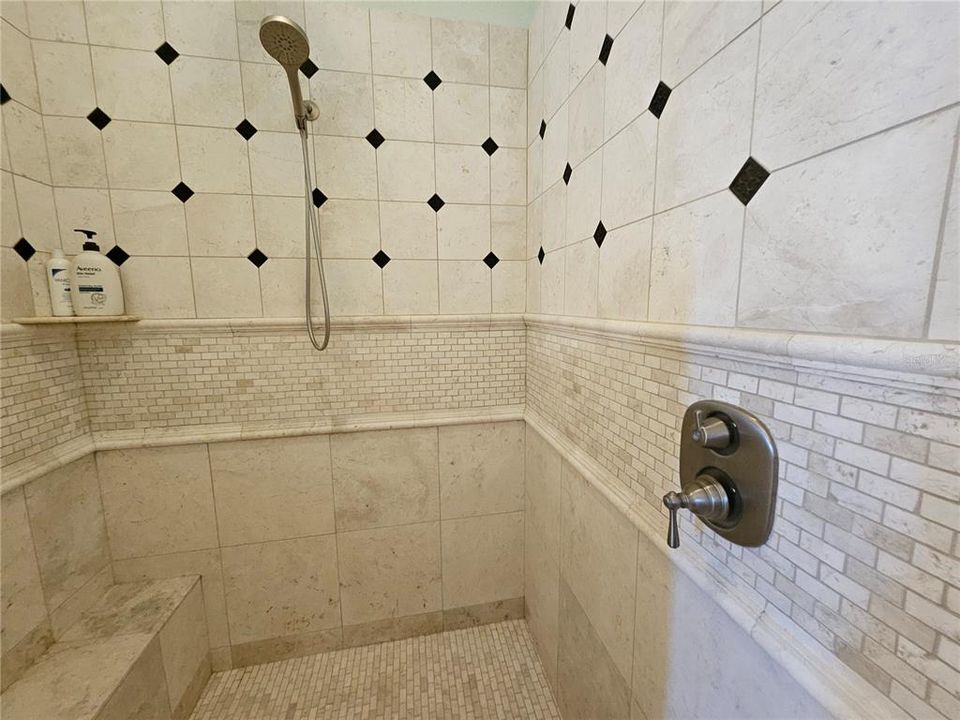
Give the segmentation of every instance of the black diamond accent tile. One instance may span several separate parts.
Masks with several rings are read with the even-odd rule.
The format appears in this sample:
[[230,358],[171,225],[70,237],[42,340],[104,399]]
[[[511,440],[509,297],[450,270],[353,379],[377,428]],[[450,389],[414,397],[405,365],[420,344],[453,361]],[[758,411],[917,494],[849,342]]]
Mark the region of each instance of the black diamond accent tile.
[[572,174],[572,168],[569,163],[567,163],[564,170],[563,175],[563,179],[564,183],[568,185]]
[[120,266],[129,259],[130,255],[118,245],[116,245],[105,253],[107,257],[118,266]]
[[604,65],[607,63],[613,43],[613,38],[609,35],[605,35],[600,52],[599,57],[600,62]]
[[660,118],[669,97],[672,91],[671,88],[661,81],[658,85],[652,98],[649,107],[650,112],[657,118]]
[[36,251],[30,243],[26,239],[21,237],[13,247],[13,248],[24,261],[28,261],[35,253]]
[[9,94],[4,86],[0,83],[0,105],[4,104],[11,99]]
[[545,120],[541,119],[541,124],[539,130],[539,135],[541,139],[543,139],[547,128]]
[[249,141],[257,132],[257,128],[245,118],[237,125],[235,129],[245,140]]
[[375,264],[382,269],[389,263],[391,259],[383,250],[379,250],[373,257],[372,259]]
[[492,138],[488,137],[489,138],[483,142],[482,147],[488,156],[492,156],[496,152],[499,147],[495,141]]
[[379,131],[375,127],[366,137],[366,139],[373,147],[375,149],[379,148],[385,141],[385,139]]
[[595,231],[593,237],[598,247],[601,247],[604,240],[607,234],[607,231],[602,222],[599,222]]
[[748,158],[734,179],[729,188],[742,204],[747,205],[767,179],[770,173],[751,157]]
[[545,253],[542,246],[539,249],[537,256],[539,264],[541,264],[542,266],[545,257]]
[[185,203],[194,195],[194,191],[187,185],[183,182],[181,182],[171,191],[181,202]]
[[320,208],[328,199],[326,195],[322,191],[315,187],[312,191],[312,201],[316,208]]
[[247,257],[249,261],[257,267],[261,267],[268,259],[268,258],[259,248],[255,248]]
[[500,261],[498,257],[492,252],[489,252],[482,261],[492,270]]
[[423,80],[433,92],[440,85],[442,81],[440,77],[432,70],[423,78]]
[[112,120],[109,115],[108,115],[97,106],[86,118],[96,127],[100,130],[103,130]]
[[319,69],[308,57],[301,65],[299,69],[308,79],[312,77]]
[[565,26],[569,31],[572,27],[572,25],[576,8],[572,3],[569,4],[565,22]]
[[436,212],[439,212],[441,208],[446,204],[439,195],[435,194],[427,201],[429,206]]
[[165,42],[154,51],[168,66],[179,57],[179,53],[169,43]]

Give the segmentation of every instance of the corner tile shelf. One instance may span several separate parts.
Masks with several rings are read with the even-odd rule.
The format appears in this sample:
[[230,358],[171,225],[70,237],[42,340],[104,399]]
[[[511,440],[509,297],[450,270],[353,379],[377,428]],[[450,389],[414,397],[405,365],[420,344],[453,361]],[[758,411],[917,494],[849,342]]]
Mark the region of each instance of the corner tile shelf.
[[32,317],[14,318],[12,322],[22,325],[48,325],[71,324],[113,323],[136,322],[142,319],[138,316],[130,315],[122,315],[120,316],[77,316],[55,317]]

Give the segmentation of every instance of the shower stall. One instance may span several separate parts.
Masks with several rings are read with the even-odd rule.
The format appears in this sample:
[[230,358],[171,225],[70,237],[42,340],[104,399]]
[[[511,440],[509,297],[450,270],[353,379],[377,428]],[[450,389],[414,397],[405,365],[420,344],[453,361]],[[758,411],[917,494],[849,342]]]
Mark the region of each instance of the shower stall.
[[[431,718],[607,720],[932,719],[960,718],[960,5],[954,2],[833,1],[319,2],[312,0],[3,0],[0,4],[0,710],[5,720]],[[82,250],[74,228],[89,229],[121,276],[123,316],[53,316],[50,273]]]

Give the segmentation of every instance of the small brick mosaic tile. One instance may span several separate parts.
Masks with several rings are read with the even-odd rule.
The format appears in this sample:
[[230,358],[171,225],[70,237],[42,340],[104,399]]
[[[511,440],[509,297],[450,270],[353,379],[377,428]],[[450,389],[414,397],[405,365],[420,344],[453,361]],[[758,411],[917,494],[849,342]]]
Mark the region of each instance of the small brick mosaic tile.
[[226,671],[212,676],[192,716],[192,720],[419,719],[561,719],[524,620],[518,620],[338,651]]

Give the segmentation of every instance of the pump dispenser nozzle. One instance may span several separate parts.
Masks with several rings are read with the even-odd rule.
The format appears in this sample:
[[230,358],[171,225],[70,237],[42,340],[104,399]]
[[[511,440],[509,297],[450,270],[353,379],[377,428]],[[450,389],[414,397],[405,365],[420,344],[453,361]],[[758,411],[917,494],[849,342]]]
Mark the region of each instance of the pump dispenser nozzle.
[[99,251],[99,245],[93,241],[93,239],[97,233],[89,229],[79,229],[74,229],[74,232],[82,233],[87,239],[83,244],[82,249],[86,251],[87,250]]

